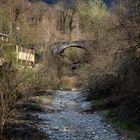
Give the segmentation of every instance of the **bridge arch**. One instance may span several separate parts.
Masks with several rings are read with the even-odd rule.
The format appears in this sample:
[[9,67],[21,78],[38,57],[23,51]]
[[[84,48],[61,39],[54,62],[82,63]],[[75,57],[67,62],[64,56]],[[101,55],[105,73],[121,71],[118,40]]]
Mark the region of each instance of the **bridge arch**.
[[66,41],[68,42],[63,42],[59,43],[61,42],[55,43],[55,44],[51,46],[50,50],[52,55],[57,55],[61,53],[63,51],[68,48],[73,48],[71,47],[80,48],[86,50],[88,50],[86,48],[85,41]]

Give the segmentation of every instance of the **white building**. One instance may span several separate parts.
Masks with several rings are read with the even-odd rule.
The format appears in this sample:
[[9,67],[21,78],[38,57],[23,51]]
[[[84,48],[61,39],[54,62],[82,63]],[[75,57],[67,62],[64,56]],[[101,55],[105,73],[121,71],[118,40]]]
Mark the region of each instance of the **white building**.
[[35,56],[34,49],[32,48],[26,48],[16,45],[16,54],[17,62],[19,65],[28,66],[34,66],[35,62]]
[[9,40],[9,35],[8,35],[1,33],[0,34],[0,41],[3,42],[8,42]]
[[[30,66],[33,67],[35,63],[35,55],[33,47],[30,47],[30,44],[28,48],[26,48],[23,46],[16,45],[9,42],[9,36],[5,34],[0,33],[0,43],[1,41],[0,45],[2,46],[0,51],[1,51],[4,49],[4,47],[11,47],[13,48],[9,50],[12,50],[14,54],[14,51],[16,55],[15,58],[16,56],[16,61],[18,65],[26,66]],[[2,56],[2,52],[1,52],[0,61],[0,66],[3,65],[4,61],[4,58]]]

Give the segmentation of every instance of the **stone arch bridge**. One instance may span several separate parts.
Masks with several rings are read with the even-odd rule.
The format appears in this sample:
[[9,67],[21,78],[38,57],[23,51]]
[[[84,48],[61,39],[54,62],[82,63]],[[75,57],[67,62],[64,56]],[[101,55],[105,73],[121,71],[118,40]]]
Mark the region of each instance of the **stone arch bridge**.
[[62,42],[58,42],[52,45],[50,48],[51,55],[58,55],[59,54],[67,48],[73,47],[80,48],[86,50],[87,50],[86,43],[86,41],[81,40],[79,41],[72,41]]

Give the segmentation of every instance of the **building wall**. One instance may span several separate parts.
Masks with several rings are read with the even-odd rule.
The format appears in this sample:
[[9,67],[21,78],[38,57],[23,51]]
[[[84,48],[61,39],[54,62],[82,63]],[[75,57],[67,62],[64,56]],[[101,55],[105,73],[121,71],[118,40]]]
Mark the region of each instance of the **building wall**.
[[34,63],[34,55],[32,54],[27,53],[23,52],[18,52],[17,57],[19,59],[25,60],[28,61],[33,61]]
[[[8,44],[8,47],[15,47],[13,48],[15,49],[11,50],[15,52],[16,50],[16,54],[17,64],[25,66],[33,66],[35,62],[35,56],[34,51],[33,49],[29,49],[24,47],[18,46],[20,45],[10,46]],[[0,33],[0,41],[3,42],[8,42],[9,38],[9,36],[4,34]],[[4,63],[4,59],[3,57],[2,59],[0,55],[0,66]]]
[[20,46],[16,45],[16,50],[17,60],[18,64],[23,65],[30,66],[34,64],[35,62],[35,58],[34,51],[32,49],[28,49],[23,47],[18,47]]
[[9,40],[9,36],[4,34],[1,34],[0,32],[0,41],[3,41],[8,42]]

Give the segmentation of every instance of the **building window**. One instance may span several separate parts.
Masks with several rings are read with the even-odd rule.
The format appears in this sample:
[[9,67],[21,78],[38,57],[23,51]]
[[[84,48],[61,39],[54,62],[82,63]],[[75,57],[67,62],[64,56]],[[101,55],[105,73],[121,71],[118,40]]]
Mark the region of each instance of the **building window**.
[[22,65],[22,60],[20,59],[18,59],[18,64],[21,65]]

